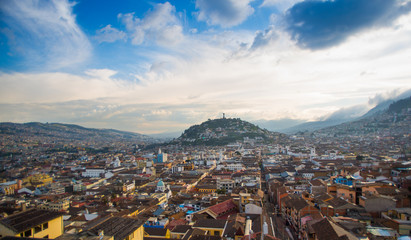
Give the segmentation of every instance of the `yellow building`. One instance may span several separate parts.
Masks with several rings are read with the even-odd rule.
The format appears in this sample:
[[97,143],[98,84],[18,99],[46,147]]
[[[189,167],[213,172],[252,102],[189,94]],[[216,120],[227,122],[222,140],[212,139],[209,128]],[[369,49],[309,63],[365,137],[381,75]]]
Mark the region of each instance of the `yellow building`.
[[130,218],[122,217],[111,217],[90,229],[89,232],[93,233],[96,235],[113,236],[115,240],[142,240],[144,237],[144,230],[143,223],[139,220]]
[[39,187],[51,184],[53,182],[53,178],[46,174],[36,174],[27,177],[23,179],[23,184],[27,184],[31,186],[38,187]]
[[160,205],[166,203],[167,203],[167,194],[165,193],[155,193],[151,194],[152,199],[153,198],[158,199],[159,203],[158,201],[158,205]]
[[0,192],[6,195],[12,195],[16,192],[15,191],[19,189],[19,185],[17,181],[12,181],[8,182],[0,183]]
[[171,238],[171,236],[170,231],[166,228],[162,228],[146,227],[145,229],[144,227],[145,234],[144,232],[144,237],[157,238]]
[[55,211],[57,212],[62,211],[66,211],[69,209],[70,205],[70,201],[67,199],[58,199],[60,200],[51,201],[53,202],[48,202],[40,206],[39,208],[46,210]]
[[9,236],[23,237],[38,238],[49,238],[53,239],[63,234],[64,229],[63,224],[63,219],[60,213],[43,210],[35,209],[29,209],[29,210],[14,214],[4,219],[0,220],[0,237]]
[[196,189],[197,189],[198,192],[205,193],[215,193],[217,189],[216,185],[212,185],[211,184],[207,185],[197,185]]
[[207,235],[218,236],[222,236],[224,229],[224,228],[226,224],[226,220],[214,219],[201,219],[197,221],[196,221],[194,225],[191,227],[194,229],[199,229],[203,230],[207,232]]
[[191,229],[192,228],[191,225],[176,225],[170,232],[171,238],[174,239],[179,239],[183,238],[187,231]]

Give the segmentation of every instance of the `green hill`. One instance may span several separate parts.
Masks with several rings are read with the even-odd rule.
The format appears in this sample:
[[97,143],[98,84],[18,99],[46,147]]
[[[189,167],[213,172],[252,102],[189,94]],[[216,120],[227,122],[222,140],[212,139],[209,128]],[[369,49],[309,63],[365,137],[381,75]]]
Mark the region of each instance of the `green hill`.
[[271,143],[286,135],[278,133],[274,133],[250,123],[237,118],[221,118],[219,119],[209,120],[197,125],[192,126],[183,132],[181,136],[172,142],[173,144],[178,143],[185,145],[190,145],[194,146],[198,145],[217,146],[225,145],[238,142],[246,142],[254,144],[257,143]]

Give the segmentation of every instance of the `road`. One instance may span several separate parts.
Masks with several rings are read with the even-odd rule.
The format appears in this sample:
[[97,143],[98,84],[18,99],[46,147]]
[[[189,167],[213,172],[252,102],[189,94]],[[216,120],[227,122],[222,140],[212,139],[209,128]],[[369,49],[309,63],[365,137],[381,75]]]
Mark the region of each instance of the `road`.
[[[267,222],[269,230],[269,234],[280,239],[289,240],[298,239],[292,229],[288,226],[287,225],[284,219],[282,219],[281,215],[276,213],[275,206],[273,203],[269,202],[269,199],[268,194],[264,194],[263,205],[264,212],[263,214],[268,221]],[[269,189],[265,187],[265,182],[263,183],[262,181],[262,190]]]

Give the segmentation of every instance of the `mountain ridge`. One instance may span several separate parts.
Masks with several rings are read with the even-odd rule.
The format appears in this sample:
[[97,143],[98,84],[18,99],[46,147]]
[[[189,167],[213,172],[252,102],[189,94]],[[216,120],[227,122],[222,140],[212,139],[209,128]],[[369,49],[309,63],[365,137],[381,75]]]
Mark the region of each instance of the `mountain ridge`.
[[[406,91],[405,91],[400,94],[385,100],[379,100],[377,105],[370,109],[366,110],[365,105],[359,105],[346,108],[342,108],[335,112],[323,118],[323,120],[313,121],[306,121],[298,119],[291,119],[269,120],[257,120],[253,122],[262,127],[263,126],[271,131],[277,131],[282,133],[291,134],[308,131],[311,132],[345,123],[351,122],[372,116],[376,114],[384,113],[388,109],[390,105],[400,100],[405,99],[411,97],[411,89]],[[374,99],[370,99],[369,103],[377,101],[374,97]],[[296,123],[298,124],[291,124]]]
[[124,140],[144,142],[152,142],[155,140],[148,136],[142,134],[112,129],[105,129],[89,128],[74,124],[56,123],[26,122],[26,123],[0,122],[0,135],[11,135],[24,134],[31,137],[43,137],[52,138],[60,140],[69,140],[71,139],[81,141],[109,141]]
[[408,98],[401,99],[390,104],[385,110],[373,111],[373,114],[360,118],[356,120],[325,128],[314,131],[317,133],[328,134],[328,135],[332,134],[341,136],[346,135],[371,135],[369,134],[378,135],[387,135],[398,136],[411,133],[411,97],[406,97]]

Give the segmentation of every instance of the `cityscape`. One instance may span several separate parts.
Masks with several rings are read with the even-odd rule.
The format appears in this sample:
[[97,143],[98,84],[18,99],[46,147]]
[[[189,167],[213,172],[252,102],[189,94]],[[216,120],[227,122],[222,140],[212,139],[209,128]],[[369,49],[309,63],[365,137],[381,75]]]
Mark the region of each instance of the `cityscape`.
[[83,0],[0,0],[0,240],[167,240],[411,240],[411,70],[409,66],[411,53],[411,0],[192,0],[188,1],[144,0],[133,1]]

